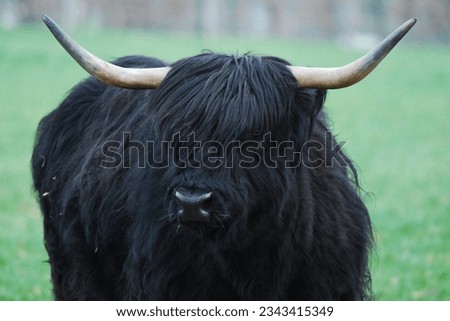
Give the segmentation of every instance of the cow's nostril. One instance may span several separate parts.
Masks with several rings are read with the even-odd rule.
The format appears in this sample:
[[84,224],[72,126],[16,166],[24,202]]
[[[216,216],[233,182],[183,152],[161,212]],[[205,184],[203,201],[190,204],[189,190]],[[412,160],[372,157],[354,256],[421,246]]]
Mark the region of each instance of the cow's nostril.
[[178,207],[178,219],[183,222],[194,221],[209,222],[210,218],[210,211],[213,204],[213,193],[208,191],[196,190],[190,190],[183,188],[178,188],[174,194],[176,203]]

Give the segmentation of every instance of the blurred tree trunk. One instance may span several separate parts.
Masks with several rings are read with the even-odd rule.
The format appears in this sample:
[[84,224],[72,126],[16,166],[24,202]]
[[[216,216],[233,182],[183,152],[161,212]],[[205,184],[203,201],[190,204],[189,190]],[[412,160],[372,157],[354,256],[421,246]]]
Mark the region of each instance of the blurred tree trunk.
[[0,26],[5,29],[12,29],[18,26],[21,22],[19,8],[18,10],[18,5],[16,0],[2,0],[0,4]]
[[62,15],[64,23],[64,25],[68,27],[73,29],[77,25],[79,16],[79,9],[76,0],[60,0],[62,1],[61,5],[62,9]]
[[194,28],[197,33],[199,33],[203,32],[203,14],[204,0],[195,0],[195,16],[196,14],[195,20],[195,24]]

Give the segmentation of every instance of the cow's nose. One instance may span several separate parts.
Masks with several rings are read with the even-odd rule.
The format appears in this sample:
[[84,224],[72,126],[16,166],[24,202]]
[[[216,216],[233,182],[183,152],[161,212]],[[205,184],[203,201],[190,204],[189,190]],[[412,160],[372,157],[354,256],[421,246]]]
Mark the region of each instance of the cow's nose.
[[190,190],[183,188],[176,189],[174,194],[176,203],[178,208],[178,213],[177,213],[179,221],[184,222],[209,222],[210,218],[210,213],[213,201],[213,194],[212,192],[197,190]]

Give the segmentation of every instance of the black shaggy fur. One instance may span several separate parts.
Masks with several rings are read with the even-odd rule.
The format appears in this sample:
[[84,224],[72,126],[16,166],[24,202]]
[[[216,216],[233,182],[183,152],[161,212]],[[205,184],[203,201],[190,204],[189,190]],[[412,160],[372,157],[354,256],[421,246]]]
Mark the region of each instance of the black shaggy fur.
[[[32,161],[33,178],[44,218],[45,245],[49,255],[55,299],[67,300],[357,300],[370,298],[370,276],[367,263],[371,240],[371,223],[366,209],[358,194],[356,174],[350,160],[335,144],[322,109],[326,91],[298,89],[285,61],[273,57],[231,56],[208,53],[178,61],[159,88],[154,90],[130,90],[111,87],[90,78],[77,85],[57,109],[44,118],[39,125]],[[296,150],[301,150],[304,142],[313,141],[326,147],[312,149],[311,158],[325,160],[320,166],[308,166],[307,160],[300,166],[287,168],[282,156],[274,160],[276,166],[268,166],[262,162],[246,168],[238,164],[250,157],[235,150],[225,156],[230,166],[219,166],[214,168],[182,166],[182,160],[198,159],[200,150],[186,152],[175,148],[168,153],[158,144],[152,145],[156,160],[171,160],[169,167],[143,166],[137,142],[160,142],[178,135],[188,145],[193,132],[197,141],[213,141],[224,146],[231,142],[261,141],[268,132],[274,142],[292,141]],[[180,224],[172,211],[173,191],[178,187],[195,187],[214,191],[218,204],[212,223]],[[124,142],[120,165],[104,169],[104,143],[112,141]],[[117,59],[116,64],[129,67],[159,67],[165,64],[157,59],[138,56]],[[261,146],[251,150],[253,155],[266,159]],[[342,162],[332,162],[333,157]]]

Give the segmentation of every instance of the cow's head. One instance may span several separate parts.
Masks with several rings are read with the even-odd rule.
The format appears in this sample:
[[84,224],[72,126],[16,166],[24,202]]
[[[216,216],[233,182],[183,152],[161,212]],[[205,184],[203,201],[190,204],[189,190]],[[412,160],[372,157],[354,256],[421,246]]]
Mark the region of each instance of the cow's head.
[[294,162],[293,150],[299,151],[309,132],[312,120],[322,105],[325,94],[324,89],[299,89],[295,78],[287,66],[287,62],[274,57],[232,56],[208,53],[184,59],[173,64],[167,76],[154,93],[151,104],[155,114],[149,121],[153,126],[159,141],[170,142],[169,167],[165,175],[165,182],[168,186],[169,213],[172,220],[180,221],[192,226],[207,222],[212,227],[228,226],[238,218],[246,218],[257,212],[271,212],[269,208],[282,209],[295,184],[294,173],[301,164],[289,164],[291,168],[286,168],[288,161]]
[[169,67],[138,69],[120,67],[101,60],[80,47],[50,19],[44,16],[44,21],[61,44],[82,67],[96,78],[105,83],[126,88],[149,88],[156,89],[152,97],[152,110],[154,114],[150,121],[159,141],[170,142],[170,148],[165,157],[170,159],[170,166],[165,169],[162,179],[167,188],[168,212],[169,220],[196,226],[226,227],[234,223],[238,217],[245,221],[241,226],[259,223],[254,218],[260,213],[280,211],[299,193],[294,173],[298,173],[300,164],[293,153],[300,150],[307,139],[314,118],[322,106],[326,90],[347,87],[360,81],[372,71],[417,21],[412,19],[403,24],[374,49],[359,59],[345,66],[336,68],[318,68],[291,66],[287,62],[277,58],[246,55],[237,57],[207,53],[181,60]]

